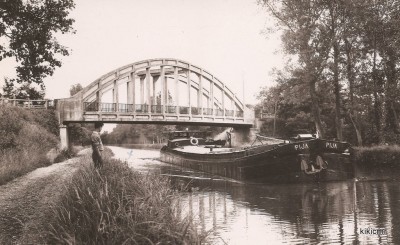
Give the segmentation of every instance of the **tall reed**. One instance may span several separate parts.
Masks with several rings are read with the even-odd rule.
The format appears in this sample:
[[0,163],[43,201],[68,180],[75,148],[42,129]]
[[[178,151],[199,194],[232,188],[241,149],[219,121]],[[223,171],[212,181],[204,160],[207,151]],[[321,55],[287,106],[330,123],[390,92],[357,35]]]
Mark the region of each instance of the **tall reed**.
[[86,158],[81,169],[76,172],[65,194],[53,210],[54,214],[52,219],[49,223],[49,231],[46,243],[67,244],[199,244],[205,237],[196,233],[189,218],[179,219],[173,204],[177,194],[171,189],[169,178],[154,174],[140,174],[130,169],[127,164],[108,158],[102,169],[96,170],[87,162],[91,159]]

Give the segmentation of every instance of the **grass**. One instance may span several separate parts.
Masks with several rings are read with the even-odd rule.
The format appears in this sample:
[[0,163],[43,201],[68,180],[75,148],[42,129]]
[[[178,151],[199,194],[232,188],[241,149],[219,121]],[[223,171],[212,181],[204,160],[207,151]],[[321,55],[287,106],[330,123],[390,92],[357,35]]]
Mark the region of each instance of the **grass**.
[[0,168],[0,185],[4,184],[37,168],[46,166],[52,163],[46,156],[47,152],[51,149],[57,146],[58,140],[56,136],[58,133],[58,126],[56,117],[54,111],[48,110],[28,110],[12,106],[6,106],[0,105]]
[[74,148],[70,149],[64,149],[59,153],[58,154],[54,159],[54,163],[57,163],[65,161],[73,157],[76,157],[77,155],[78,150],[75,149],[77,148]]
[[0,185],[2,185],[37,168],[47,166],[51,164],[48,158],[44,154],[28,149],[26,150],[10,150],[1,152],[0,167]]
[[31,122],[24,121],[19,124],[18,128],[15,132],[6,131],[5,128],[0,125],[0,132],[4,129],[6,136],[1,140],[0,153],[0,185],[4,184],[37,168],[47,166],[51,164],[50,160],[46,156],[46,154],[49,150],[57,145],[57,138],[42,127]]
[[[106,158],[103,168],[99,170],[95,170],[90,163],[84,162],[81,169],[76,172],[65,194],[53,209],[52,219],[49,223],[48,233],[46,243],[55,244],[199,244],[204,240],[204,236],[197,234],[189,218],[179,219],[173,204],[177,197],[176,192],[171,187],[170,180],[166,177],[154,174],[140,174],[130,169],[127,164],[117,160]],[[87,157],[85,161],[91,161]]]

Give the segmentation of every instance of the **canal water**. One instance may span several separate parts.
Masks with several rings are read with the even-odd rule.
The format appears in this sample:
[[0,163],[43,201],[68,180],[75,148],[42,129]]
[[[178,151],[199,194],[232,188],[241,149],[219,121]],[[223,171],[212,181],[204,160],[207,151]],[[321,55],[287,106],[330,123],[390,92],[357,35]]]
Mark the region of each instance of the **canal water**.
[[159,161],[159,151],[153,150],[130,149],[118,147],[109,147],[115,152],[115,157],[125,161],[134,169],[145,172],[151,171],[170,176],[173,183],[179,186],[185,187],[189,191],[183,192],[177,205],[181,215],[189,214],[193,216],[199,231],[209,232],[211,244],[363,244],[400,244],[400,187],[398,182],[382,181],[365,182],[347,181],[330,183],[308,184],[266,184],[258,185],[242,183],[167,164]]

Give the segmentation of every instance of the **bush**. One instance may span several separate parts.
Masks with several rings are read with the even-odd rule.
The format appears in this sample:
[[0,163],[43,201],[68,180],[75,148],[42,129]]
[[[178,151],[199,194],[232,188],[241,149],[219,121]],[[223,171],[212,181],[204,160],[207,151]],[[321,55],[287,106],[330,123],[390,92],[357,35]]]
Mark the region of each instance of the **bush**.
[[19,136],[20,130],[22,129],[24,121],[24,114],[26,113],[21,113],[16,110],[12,110],[12,107],[8,107],[0,106],[0,135],[1,135],[0,140],[0,149],[4,150],[7,149],[16,147],[17,145],[16,141]]
[[[49,223],[47,239],[44,243],[57,244],[169,244],[199,244],[202,238],[195,233],[188,218],[183,221],[178,218],[173,206],[175,195],[167,178],[162,176],[153,174],[143,175],[133,171],[124,163],[107,158],[103,168],[99,170],[95,170],[86,162],[82,168],[75,174],[68,189],[58,205],[53,208],[54,212],[53,218]],[[90,161],[88,157],[86,161]]]
[[57,112],[53,109],[41,110],[36,109],[29,112],[32,114],[32,120],[37,124],[52,134],[58,137],[59,135],[59,122],[56,113]]
[[77,156],[77,149],[76,151],[74,147],[73,149],[64,149],[55,157],[54,162],[55,163],[57,163],[65,161],[69,159]]
[[[0,135],[0,155],[2,156],[0,159],[0,185],[5,183],[15,178],[31,171],[37,168],[49,165],[50,161],[47,159],[46,154],[50,149],[56,147],[58,143],[58,140],[56,136],[45,128],[35,122],[35,115],[31,111],[16,107],[4,106],[0,106]],[[52,118],[54,116],[47,114]],[[36,120],[40,120],[38,116]],[[46,120],[45,116],[42,120]]]

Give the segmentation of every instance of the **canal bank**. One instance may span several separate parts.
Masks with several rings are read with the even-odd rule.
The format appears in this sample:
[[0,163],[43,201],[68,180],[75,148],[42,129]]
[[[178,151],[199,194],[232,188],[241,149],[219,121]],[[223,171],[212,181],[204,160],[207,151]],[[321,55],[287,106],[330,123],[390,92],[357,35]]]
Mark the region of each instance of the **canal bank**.
[[142,175],[132,171],[123,162],[107,159],[104,168],[97,172],[92,166],[90,148],[79,152],[78,157],[46,167],[37,169],[4,185],[0,186],[0,244],[118,244],[153,243],[169,241],[173,244],[197,244],[204,240],[204,236],[197,232],[193,232],[189,218],[177,216],[171,203],[175,192],[170,186],[167,178],[157,175]]
[[171,244],[201,244],[205,238],[205,234],[196,231],[193,227],[190,216],[178,217],[173,204],[177,194],[170,184],[169,178],[155,174],[142,174],[129,168],[126,162],[110,158],[111,153],[107,148],[103,154],[104,160],[103,167],[99,169],[94,169],[89,155],[80,162],[81,166],[72,177],[68,183],[65,192],[52,210],[53,216],[48,222],[48,231],[44,242],[51,244],[69,243],[76,244],[156,244],[160,243]]
[[74,173],[80,167],[79,162],[83,156],[81,154],[79,157],[49,166],[36,169],[29,173],[0,186],[0,244],[44,244],[43,239],[48,229],[46,225],[52,215],[51,207],[57,204],[59,198],[63,195],[66,184]]

